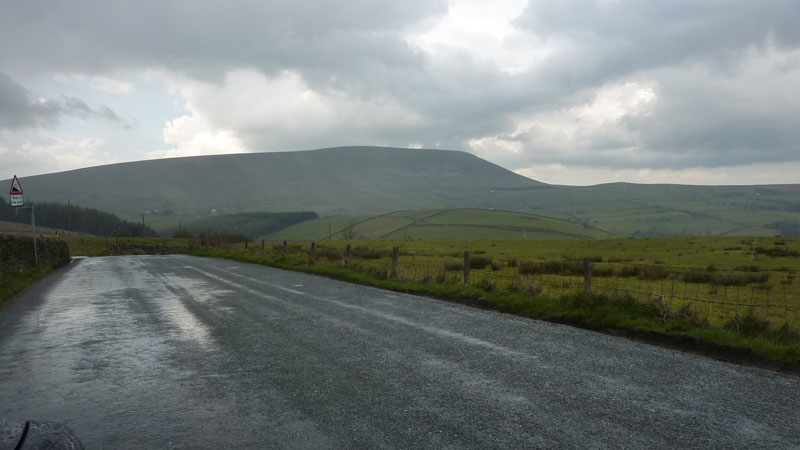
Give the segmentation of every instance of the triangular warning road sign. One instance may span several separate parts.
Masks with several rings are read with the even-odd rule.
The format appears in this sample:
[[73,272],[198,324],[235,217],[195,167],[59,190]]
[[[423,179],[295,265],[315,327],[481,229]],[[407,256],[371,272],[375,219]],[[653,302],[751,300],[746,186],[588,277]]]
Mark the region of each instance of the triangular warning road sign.
[[20,183],[19,180],[16,175],[14,175],[11,186],[10,190],[10,194],[13,195],[18,195],[23,194],[23,191]]

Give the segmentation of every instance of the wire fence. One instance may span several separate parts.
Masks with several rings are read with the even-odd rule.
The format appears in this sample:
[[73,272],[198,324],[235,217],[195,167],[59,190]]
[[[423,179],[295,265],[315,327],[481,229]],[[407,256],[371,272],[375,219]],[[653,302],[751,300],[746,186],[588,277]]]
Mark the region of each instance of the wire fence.
[[[357,271],[372,271],[380,276],[424,283],[464,283],[490,290],[509,288],[541,295],[558,296],[579,293],[591,293],[616,298],[631,298],[644,302],[653,302],[665,311],[707,321],[711,324],[721,325],[750,315],[777,325],[787,324],[800,329],[800,283],[795,270],[762,270],[756,267],[744,267],[738,270],[720,270],[710,266],[704,268],[610,262],[601,258],[587,259],[565,259],[561,261],[522,261],[494,258],[481,254],[454,252],[448,255],[424,255],[400,252],[396,246],[392,251],[382,249],[317,247],[315,243],[272,245],[266,249],[262,242],[260,252],[311,263],[323,259]],[[259,246],[251,246],[251,252],[259,253]]]

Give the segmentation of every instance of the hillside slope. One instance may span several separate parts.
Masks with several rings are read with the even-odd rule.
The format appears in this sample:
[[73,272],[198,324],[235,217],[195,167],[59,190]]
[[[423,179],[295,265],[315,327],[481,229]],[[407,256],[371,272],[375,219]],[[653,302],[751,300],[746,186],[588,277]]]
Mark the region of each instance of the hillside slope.
[[546,186],[464,152],[370,147],[346,147],[301,152],[259,153],[179,158],[116,164],[23,178],[26,201],[60,201],[107,210],[128,218],[139,219],[146,210],[150,212],[154,226],[213,215],[246,212],[314,211],[321,215],[379,213],[410,209],[476,207],[488,207],[487,194],[493,188],[532,188]]
[[287,212],[312,211],[321,216],[370,216],[392,212],[470,208],[526,212],[566,220],[624,236],[705,235],[800,235],[800,184],[764,186],[710,186],[607,184],[586,187],[554,186],[534,181],[465,152],[371,147],[343,147],[309,151],[188,157],[124,163],[23,178],[26,201],[60,201],[112,212],[125,219],[141,222],[163,231],[177,228],[179,223],[219,215],[246,212]]
[[717,235],[747,235],[766,236],[779,234],[800,236],[800,185],[733,186],[647,185],[623,183],[614,183],[584,187],[554,186],[550,189],[533,191],[527,200],[530,210],[554,217],[564,218],[598,227],[618,235],[635,236]]
[[614,237],[605,231],[562,220],[526,213],[469,209],[445,210],[402,211],[388,214],[347,218],[338,216],[327,217],[308,221],[282,229],[264,237],[271,240],[304,240],[347,239],[349,230],[352,238],[363,239],[389,238],[400,239],[518,239],[526,240],[559,239],[598,239]]

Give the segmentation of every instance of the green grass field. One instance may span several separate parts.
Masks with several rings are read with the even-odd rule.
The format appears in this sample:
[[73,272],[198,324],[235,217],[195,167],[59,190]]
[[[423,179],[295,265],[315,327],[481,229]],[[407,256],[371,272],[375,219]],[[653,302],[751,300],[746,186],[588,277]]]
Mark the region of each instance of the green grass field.
[[612,183],[587,187],[561,186],[533,191],[525,202],[525,208],[514,207],[518,209],[576,221],[583,221],[619,236],[658,236],[703,235],[707,236],[746,235],[769,236],[777,234],[776,222],[783,220],[800,223],[799,185],[773,186],[699,186],[655,184],[651,185],[640,185],[624,183]]
[[430,240],[453,239],[513,239],[518,240],[567,239],[599,239],[612,237],[611,234],[593,227],[568,221],[539,215],[515,212],[478,209],[458,209],[456,210],[438,210],[406,211],[372,216],[346,217],[327,217],[309,221],[283,229],[264,238],[270,240],[323,240],[328,238],[343,239],[349,224],[353,223],[353,237],[365,239],[387,238],[392,239],[419,239]]
[[[800,328],[800,241],[796,238],[693,237],[689,238],[635,238],[592,240],[518,240],[434,239],[430,240],[390,239],[350,241],[354,265],[385,272],[391,267],[391,247],[398,246],[400,253],[397,273],[400,278],[422,282],[440,279],[463,280],[464,251],[470,251],[472,259],[483,261],[470,271],[471,282],[484,285],[489,288],[523,284],[538,292],[558,296],[584,291],[583,258],[592,260],[591,290],[596,293],[613,296],[630,296],[642,301],[658,301],[673,312],[684,311],[714,325],[721,325],[748,315],[753,315],[778,327],[785,323]],[[347,241],[324,241],[317,245],[317,256],[341,263]],[[311,244],[305,243],[302,251],[296,245],[293,251],[300,260],[306,259]]]

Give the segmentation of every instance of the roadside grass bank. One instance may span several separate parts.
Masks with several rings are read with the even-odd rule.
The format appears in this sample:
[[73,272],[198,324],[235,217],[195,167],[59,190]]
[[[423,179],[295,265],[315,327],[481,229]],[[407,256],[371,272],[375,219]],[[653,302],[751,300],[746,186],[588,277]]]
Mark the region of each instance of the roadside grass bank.
[[213,249],[206,247],[195,247],[188,253],[195,256],[216,257],[336,278],[345,281],[408,293],[428,296],[543,320],[571,325],[611,334],[620,335],[703,354],[720,359],[786,371],[800,373],[800,332],[787,324],[778,327],[768,320],[756,316],[748,312],[718,325],[713,325],[687,307],[676,310],[662,300],[648,301],[637,300],[626,294],[615,295],[588,293],[546,294],[535,286],[518,283],[499,285],[488,283],[464,284],[460,279],[441,277],[420,280],[398,274],[384,268],[359,264],[346,265],[339,261],[321,258],[315,261],[270,253],[256,254],[236,249]]
[[19,272],[11,273],[0,275],[0,308],[8,300],[21,291],[32,282],[40,278],[54,269],[50,266],[35,266],[26,268]]
[[33,237],[25,235],[0,234],[0,306],[23,289],[32,282],[58,267],[65,266],[71,262],[68,244],[59,239],[38,237],[35,247]]

